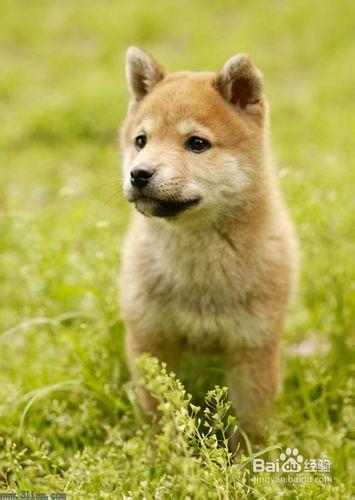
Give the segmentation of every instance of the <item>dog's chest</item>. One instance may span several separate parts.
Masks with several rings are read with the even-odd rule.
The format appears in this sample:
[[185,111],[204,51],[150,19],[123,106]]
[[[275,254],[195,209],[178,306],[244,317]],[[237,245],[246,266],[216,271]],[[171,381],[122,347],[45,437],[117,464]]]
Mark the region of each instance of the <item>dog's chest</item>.
[[150,315],[158,330],[173,332],[185,338],[190,344],[200,344],[202,339],[204,344],[210,344],[221,343],[224,337],[235,331],[237,325],[241,317],[242,305],[247,292],[248,284],[245,271],[247,260],[241,249],[233,247],[225,241],[215,236],[207,236],[206,238],[186,240],[170,240],[164,241],[162,246],[154,246],[152,264],[148,273],[151,286],[151,292],[149,296],[150,310]]

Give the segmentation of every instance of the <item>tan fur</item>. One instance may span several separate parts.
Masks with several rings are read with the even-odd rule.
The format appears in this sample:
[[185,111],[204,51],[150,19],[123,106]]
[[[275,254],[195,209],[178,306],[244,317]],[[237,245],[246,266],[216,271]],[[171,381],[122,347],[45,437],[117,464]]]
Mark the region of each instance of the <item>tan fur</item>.
[[[277,180],[269,153],[267,112],[260,73],[245,55],[231,57],[219,74],[182,72],[168,74],[149,56],[138,49],[130,48],[127,60],[129,83],[135,97],[121,131],[121,143],[124,154],[124,192],[129,201],[134,201],[139,211],[135,211],[122,255],[122,311],[127,330],[127,355],[131,370],[135,373],[134,359],[143,352],[150,352],[177,371],[182,350],[186,345],[200,351],[218,352],[225,357],[230,394],[237,413],[249,432],[260,433],[267,413],[272,407],[279,385],[279,342],[296,273],[296,239],[286,210],[281,199]],[[156,201],[135,198],[130,181],[130,172],[133,166],[149,165],[156,172],[148,195],[158,199],[186,201],[200,196],[201,202],[171,218],[153,217]],[[183,147],[188,135],[197,135],[209,140],[213,147],[197,155]],[[155,401],[142,390],[141,401],[143,408],[155,411]],[[135,149],[134,138],[144,132],[149,140],[141,152]],[[147,75],[135,72],[140,55],[148,69]]]

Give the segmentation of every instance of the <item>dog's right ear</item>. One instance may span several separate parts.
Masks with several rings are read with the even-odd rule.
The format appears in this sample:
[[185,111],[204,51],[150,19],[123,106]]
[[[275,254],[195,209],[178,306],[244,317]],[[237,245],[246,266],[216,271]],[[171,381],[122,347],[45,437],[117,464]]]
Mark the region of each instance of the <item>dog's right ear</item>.
[[136,47],[132,46],[128,48],[126,55],[126,74],[128,85],[134,97],[138,100],[143,99],[152,89],[157,83],[163,79],[165,75],[165,71],[152,57],[142,50]]

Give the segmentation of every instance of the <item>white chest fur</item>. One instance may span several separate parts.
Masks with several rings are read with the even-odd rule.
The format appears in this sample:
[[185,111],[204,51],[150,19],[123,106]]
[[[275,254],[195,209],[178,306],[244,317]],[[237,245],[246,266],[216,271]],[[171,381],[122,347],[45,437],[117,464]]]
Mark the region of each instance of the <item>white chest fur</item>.
[[252,252],[245,240],[234,241],[222,235],[216,229],[205,232],[198,230],[187,233],[164,227],[150,228],[146,225],[136,224],[129,235],[123,258],[123,308],[126,316],[135,315],[143,330],[152,335],[168,336],[173,335],[181,336],[189,343],[201,347],[212,348],[216,345],[222,346],[247,344],[256,346],[263,343],[263,333],[268,319],[265,315],[265,307],[252,300],[256,289],[263,287],[261,282],[263,262],[258,260],[255,245]]

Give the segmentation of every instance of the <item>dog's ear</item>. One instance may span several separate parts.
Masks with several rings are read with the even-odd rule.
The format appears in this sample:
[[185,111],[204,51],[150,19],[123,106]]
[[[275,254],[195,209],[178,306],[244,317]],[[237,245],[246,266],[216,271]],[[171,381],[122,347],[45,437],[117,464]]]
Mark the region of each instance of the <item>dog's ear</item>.
[[239,54],[228,59],[214,80],[214,86],[222,95],[227,101],[238,106],[244,110],[250,105],[262,103],[263,89],[263,78],[261,73],[252,62],[247,54]]
[[135,98],[139,100],[145,97],[158,82],[164,78],[165,72],[163,68],[149,55],[141,49],[132,46],[128,48],[126,55],[126,74],[128,85]]

